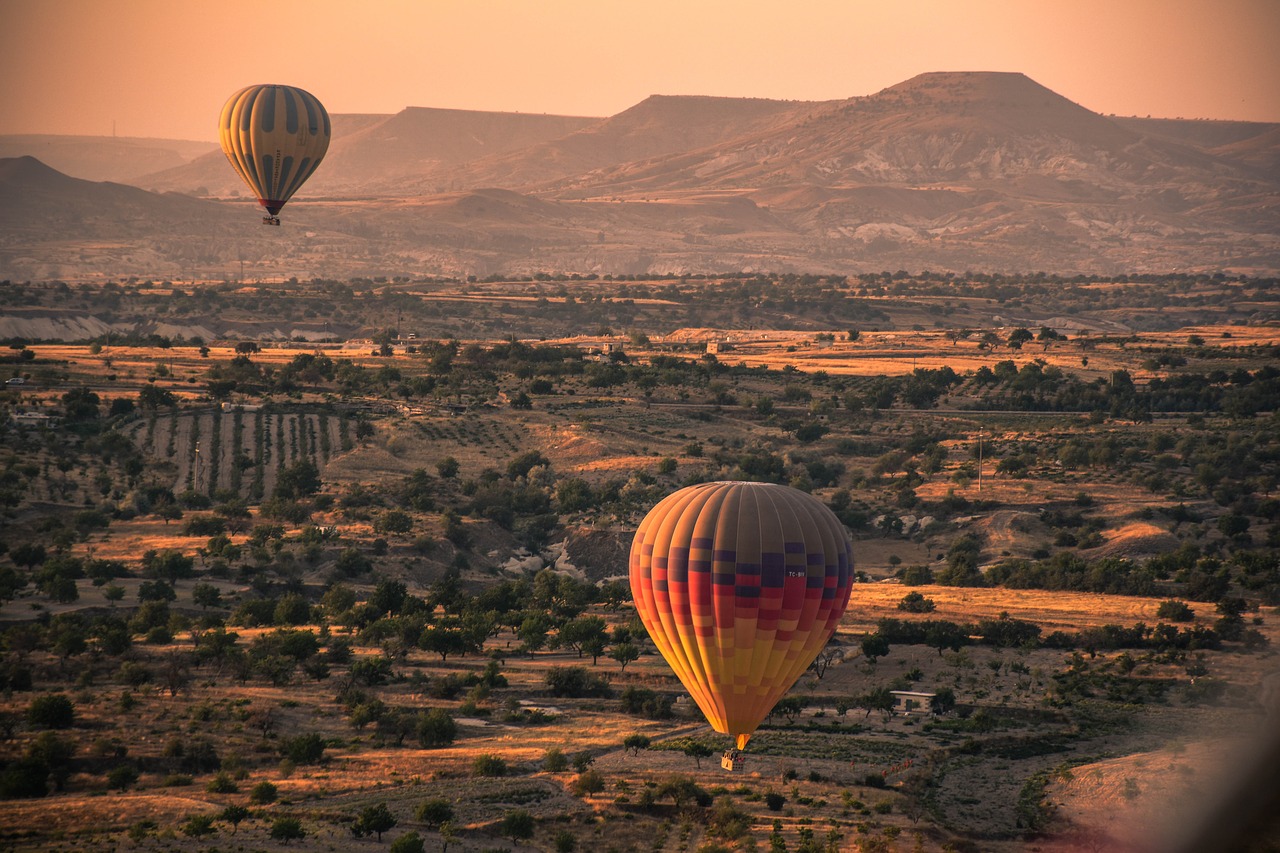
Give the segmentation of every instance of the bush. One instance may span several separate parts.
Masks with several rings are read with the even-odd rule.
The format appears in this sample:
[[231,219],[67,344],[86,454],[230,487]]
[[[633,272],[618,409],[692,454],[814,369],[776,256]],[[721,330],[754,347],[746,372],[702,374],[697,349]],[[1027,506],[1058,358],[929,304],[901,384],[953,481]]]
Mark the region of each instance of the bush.
[[224,771],[217,774],[206,784],[206,792],[211,793],[226,794],[233,793],[237,793],[239,789],[229,774]]
[[442,709],[436,708],[418,715],[415,731],[416,736],[423,748],[435,748],[449,745],[455,740],[457,732],[457,725],[448,712]]
[[196,838],[214,834],[216,831],[213,825],[214,817],[210,814],[192,815],[181,828],[182,832],[189,837]]
[[434,829],[451,820],[454,814],[451,803],[447,800],[440,798],[435,798],[424,801],[417,806],[414,817],[428,827]]
[[623,710],[628,714],[641,715],[654,719],[667,719],[672,716],[673,700],[669,695],[646,688],[630,685],[623,690],[620,696]]
[[272,803],[276,801],[278,794],[278,789],[273,783],[264,780],[254,785],[250,792],[249,799],[251,803],[261,805]]
[[1157,611],[1157,618],[1164,619],[1174,622],[1188,622],[1194,620],[1194,611],[1184,602],[1173,600],[1166,600],[1159,605]]
[[766,792],[764,797],[767,808],[772,811],[781,811],[786,801],[785,796],[778,792],[773,790]]
[[519,809],[507,813],[500,825],[499,831],[503,835],[511,838],[513,842],[528,839],[533,836],[536,824],[532,815],[527,810]]
[[935,611],[936,605],[934,601],[918,592],[913,591],[909,593],[900,600],[897,605],[897,609],[908,612],[919,613],[925,613]]
[[290,840],[306,838],[306,834],[300,820],[296,818],[282,817],[274,821],[269,832],[270,837],[287,845]]
[[596,794],[604,790],[605,786],[605,782],[603,777],[598,771],[592,770],[587,770],[584,772],[580,773],[574,783],[573,789],[575,794],[580,796],[584,796]]
[[543,769],[547,772],[556,773],[565,771],[568,767],[568,759],[565,755],[562,750],[557,747],[550,747],[544,752]]
[[28,709],[27,718],[29,724],[36,727],[51,729],[64,729],[72,727],[75,721],[75,709],[74,704],[65,694],[49,694],[35,698]]
[[324,758],[325,742],[318,734],[310,733],[285,740],[282,745],[281,752],[284,757],[296,764],[313,764],[320,763]]
[[553,696],[574,698],[590,696],[608,696],[610,692],[609,683],[605,678],[592,673],[584,667],[574,666],[553,668],[545,675],[545,681]]
[[137,769],[131,764],[122,764],[115,767],[108,773],[107,778],[109,787],[117,790],[124,791],[129,787],[137,782],[139,775]]
[[500,777],[506,775],[508,769],[505,760],[493,754],[486,754],[475,757],[472,767],[474,775],[484,777]]
[[411,831],[395,839],[390,846],[390,853],[423,853],[424,849],[424,845],[422,837],[416,832]]
[[0,798],[11,799],[45,797],[48,793],[48,780],[50,768],[46,762],[35,757],[27,757],[9,764],[0,771]]

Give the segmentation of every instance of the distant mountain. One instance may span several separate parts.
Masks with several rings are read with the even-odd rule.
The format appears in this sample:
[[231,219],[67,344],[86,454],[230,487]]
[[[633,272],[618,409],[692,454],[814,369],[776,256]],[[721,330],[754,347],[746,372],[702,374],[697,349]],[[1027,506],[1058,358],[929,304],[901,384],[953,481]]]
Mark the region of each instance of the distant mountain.
[[150,173],[183,165],[204,154],[218,149],[217,143],[186,140],[46,135],[0,135],[0,158],[31,156],[68,175],[89,180],[127,182]]
[[44,234],[64,240],[104,236],[113,237],[146,233],[158,225],[204,224],[225,214],[215,205],[179,194],[157,194],[119,183],[86,181],[66,175],[29,156],[0,159],[0,193],[5,201],[0,206],[0,232],[8,242],[21,235]]
[[1039,175],[1060,180],[1085,180],[1103,187],[1150,177],[1149,168],[1165,170],[1207,165],[1204,155],[1164,141],[1152,142],[1135,132],[1075,104],[1017,73],[937,73],[921,75],[871,96],[834,103],[757,134],[738,137],[730,144],[685,151],[658,162],[624,165],[572,184],[575,194],[596,186],[601,193],[687,186],[753,188],[800,183],[827,186],[878,184],[910,185],[958,181],[977,185]]
[[497,186],[524,189],[562,180],[570,184],[591,180],[598,170],[701,149],[775,127],[788,125],[814,108],[810,103],[756,99],[655,95],[617,115],[594,123],[572,134],[500,156],[477,160],[447,174],[433,173],[417,185],[445,180],[468,187]]
[[[194,195],[228,197],[249,196],[249,190],[231,168],[219,145],[214,142],[206,153],[183,164],[143,173],[129,182],[143,188],[163,192],[181,192]],[[339,114],[331,117],[333,139],[331,147],[344,137],[358,133],[387,120],[390,116],[383,114]],[[308,183],[307,192],[311,192],[312,181]],[[321,173],[317,172],[315,178],[319,179]]]
[[[438,109],[411,107],[393,115],[333,115],[333,137],[324,162],[304,188],[303,197],[333,196],[366,197],[372,194],[407,195],[406,184],[419,184],[425,174],[439,175],[444,189],[450,182],[446,172],[465,162],[532,146],[549,139],[565,136],[598,120],[592,118]],[[226,197],[248,192],[219,152],[188,164],[141,177],[135,183],[149,189],[178,191]]]
[[411,108],[391,116],[336,116],[329,160],[285,210],[281,229],[258,226],[257,209],[219,152],[145,178],[147,187],[231,198],[220,202],[73,181],[31,162],[6,165],[0,184],[0,278],[121,274],[227,276],[244,264],[255,275],[511,274],[544,271],[611,273],[751,271],[984,270],[1102,273],[1192,271],[1280,273],[1280,124],[1108,118],[1094,113],[1017,73],[950,72],[922,75],[868,96],[829,102],[654,96],[606,120]]
[[[257,204],[224,204],[173,193],[156,193],[116,183],[85,181],[62,174],[31,157],[0,159],[0,279],[32,279],[115,276],[134,274],[168,277],[199,274],[232,274],[242,258],[254,265],[265,260],[293,274],[316,275],[323,265],[310,265],[314,241],[295,231],[286,235],[281,229],[261,226]],[[327,240],[338,251],[351,251],[350,240],[317,233],[317,240]]]

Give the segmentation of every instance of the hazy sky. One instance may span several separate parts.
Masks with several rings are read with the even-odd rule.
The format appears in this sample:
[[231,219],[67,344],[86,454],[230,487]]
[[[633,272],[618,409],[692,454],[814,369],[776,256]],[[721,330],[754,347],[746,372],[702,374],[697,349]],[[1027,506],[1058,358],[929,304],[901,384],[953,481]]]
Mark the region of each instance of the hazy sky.
[[336,113],[388,113],[415,106],[607,116],[654,94],[699,94],[821,101],[869,94],[923,72],[965,70],[1019,71],[1093,111],[1116,114],[1280,121],[1280,0],[732,0],[370,0],[366,2],[315,0],[0,0],[0,133],[111,134],[114,121],[118,135],[214,140],[220,106],[234,90],[252,83],[286,83],[307,88]]

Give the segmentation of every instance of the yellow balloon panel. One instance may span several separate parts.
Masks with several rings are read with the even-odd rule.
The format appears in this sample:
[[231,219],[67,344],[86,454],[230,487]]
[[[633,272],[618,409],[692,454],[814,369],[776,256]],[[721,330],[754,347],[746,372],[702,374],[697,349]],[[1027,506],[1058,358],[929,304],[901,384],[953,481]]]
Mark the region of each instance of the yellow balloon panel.
[[659,502],[639,525],[630,552],[630,580],[638,613],[659,650],[717,732],[735,735],[740,748],[830,639],[848,603],[852,581],[852,543],[844,527],[824,504],[804,492],[773,484],[732,482],[702,484],[682,489]]
[[317,168],[326,153],[331,135],[330,117],[317,98],[304,90],[289,85],[251,85],[233,94],[223,107],[219,124],[220,144],[232,166],[255,194],[261,204],[273,217]]

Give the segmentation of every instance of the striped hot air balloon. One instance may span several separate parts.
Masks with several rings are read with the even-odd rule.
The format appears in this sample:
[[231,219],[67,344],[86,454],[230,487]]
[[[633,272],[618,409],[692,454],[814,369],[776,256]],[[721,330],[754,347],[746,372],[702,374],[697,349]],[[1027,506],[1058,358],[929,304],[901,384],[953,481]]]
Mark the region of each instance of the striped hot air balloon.
[[735,736],[738,750],[744,748],[752,733],[828,642],[847,606],[853,581],[852,542],[843,525],[825,505],[807,493],[771,483],[717,482],[686,487],[660,501],[641,522],[630,550],[630,581],[636,608],[652,639],[716,731]]
[[254,193],[268,213],[263,222],[279,225],[278,212],[315,170],[326,153],[331,135],[330,117],[322,104],[308,92],[292,86],[263,84],[243,88],[230,97],[222,109],[219,125],[221,147],[233,167]]

